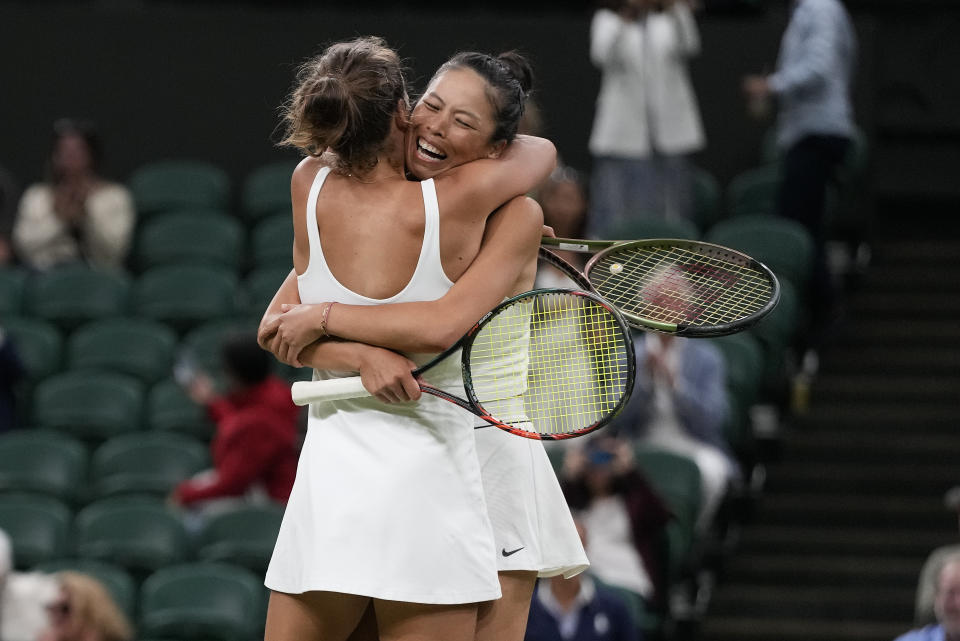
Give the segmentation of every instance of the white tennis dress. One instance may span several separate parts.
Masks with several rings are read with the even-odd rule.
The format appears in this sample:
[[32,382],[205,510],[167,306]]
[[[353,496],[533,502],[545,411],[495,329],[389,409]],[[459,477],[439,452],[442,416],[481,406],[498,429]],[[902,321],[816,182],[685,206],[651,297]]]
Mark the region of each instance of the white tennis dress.
[[[323,590],[417,603],[451,604],[492,600],[500,596],[495,545],[481,480],[471,416],[452,404],[425,394],[417,403],[384,404],[371,397],[311,405],[306,436],[294,484],[264,583],[269,589],[290,593]],[[336,280],[325,262],[316,221],[316,199],[330,169],[320,169],[310,191],[306,212],[310,254],[308,268],[298,279],[300,298],[305,303],[332,301],[353,304],[379,304],[439,299],[453,285],[442,270],[439,248],[439,212],[433,180],[422,181],[425,215],[424,243],[414,275],[403,291],[387,299],[370,299],[348,289]],[[452,358],[444,371],[430,370],[430,380],[455,386],[460,378],[458,359]],[[349,373],[315,371],[314,378],[332,378]],[[432,355],[410,355],[413,361],[423,364]]]
[[[477,449],[484,489],[498,552],[497,563],[500,571],[515,570],[536,571],[542,578],[561,574],[570,577],[586,569],[588,561],[554,471],[541,441],[512,435],[475,418]],[[521,303],[513,305],[499,314],[484,328],[497,339],[483,342],[483,347],[471,355],[471,377],[474,389],[488,412],[519,427],[529,420],[523,395],[527,389],[529,360],[537,357],[528,353],[530,338],[529,317],[533,306]]]

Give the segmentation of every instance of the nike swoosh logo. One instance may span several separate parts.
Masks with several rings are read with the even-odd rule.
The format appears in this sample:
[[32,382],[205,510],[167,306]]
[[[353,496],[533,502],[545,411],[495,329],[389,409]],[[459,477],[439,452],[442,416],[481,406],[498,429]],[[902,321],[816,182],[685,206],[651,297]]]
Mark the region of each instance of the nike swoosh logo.
[[524,549],[524,545],[514,550],[508,552],[504,547],[501,552],[503,557],[508,557]]

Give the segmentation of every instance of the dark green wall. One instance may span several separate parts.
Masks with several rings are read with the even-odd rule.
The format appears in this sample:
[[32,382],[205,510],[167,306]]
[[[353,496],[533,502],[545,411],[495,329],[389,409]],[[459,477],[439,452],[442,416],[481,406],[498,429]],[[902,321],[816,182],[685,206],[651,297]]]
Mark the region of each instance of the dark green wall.
[[[139,164],[164,157],[206,158],[224,166],[237,181],[258,164],[293,155],[271,146],[277,110],[292,80],[294,66],[322,43],[359,34],[381,34],[409,60],[416,86],[421,88],[433,69],[455,50],[473,48],[491,51],[518,47],[533,59],[548,134],[569,163],[588,169],[587,142],[599,77],[587,58],[590,11],[441,11],[421,8],[333,10],[289,7],[273,10],[243,6],[105,2],[71,5],[0,2],[0,162],[25,182],[36,178],[42,168],[50,122],[62,115],[88,117],[100,124],[106,143],[108,174],[123,179]],[[862,47],[856,97],[860,122],[877,140],[878,173],[886,172],[883,185],[957,189],[957,181],[926,172],[922,180],[900,176],[901,152],[884,160],[883,148],[906,145],[915,166],[918,153],[913,133],[926,131],[931,157],[951,157],[957,144],[943,146],[951,131],[960,131],[952,104],[960,101],[955,63],[958,12],[934,4],[907,14],[902,7],[860,2],[853,6]],[[724,180],[757,162],[763,126],[746,118],[739,87],[741,75],[771,67],[786,19],[785,4],[775,1],[765,13],[701,16],[703,53],[692,69],[710,145],[697,161]]]

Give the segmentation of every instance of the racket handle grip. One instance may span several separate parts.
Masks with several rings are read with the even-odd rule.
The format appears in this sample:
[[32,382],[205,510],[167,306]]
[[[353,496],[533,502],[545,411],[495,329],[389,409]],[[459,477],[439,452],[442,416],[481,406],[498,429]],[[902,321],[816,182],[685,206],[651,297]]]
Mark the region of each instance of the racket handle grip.
[[361,376],[350,377],[316,381],[302,381],[294,382],[291,388],[292,401],[297,405],[301,406],[316,402],[339,400],[362,397],[371,395],[362,384]]

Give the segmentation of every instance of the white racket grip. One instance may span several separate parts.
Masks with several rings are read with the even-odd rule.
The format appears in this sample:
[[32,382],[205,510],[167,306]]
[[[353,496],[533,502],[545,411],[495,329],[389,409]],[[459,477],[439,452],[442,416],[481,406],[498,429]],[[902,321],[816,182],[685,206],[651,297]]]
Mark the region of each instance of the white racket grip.
[[300,381],[292,383],[291,392],[292,400],[296,405],[301,406],[316,402],[340,400],[367,396],[371,395],[362,384],[361,376],[315,381]]

